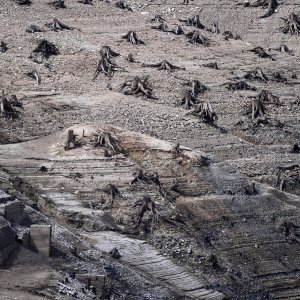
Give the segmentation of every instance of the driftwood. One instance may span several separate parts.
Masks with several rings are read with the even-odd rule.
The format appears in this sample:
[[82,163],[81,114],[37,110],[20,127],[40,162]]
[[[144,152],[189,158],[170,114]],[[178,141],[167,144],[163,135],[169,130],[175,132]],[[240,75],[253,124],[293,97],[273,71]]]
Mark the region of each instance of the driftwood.
[[120,54],[116,52],[115,52],[108,46],[103,46],[100,50],[100,55],[103,57],[107,57],[108,59],[112,57],[116,57],[120,56]]
[[263,48],[259,46],[256,47],[250,50],[249,51],[254,53],[258,55],[261,58],[268,58],[274,60],[275,60],[271,55],[267,54]]
[[154,201],[153,202],[151,198],[152,197],[145,195],[141,201],[137,201],[133,206],[133,208],[137,206],[141,206],[136,221],[136,225],[138,225],[141,223],[142,219],[147,211],[149,211],[151,214],[152,224],[155,220],[157,215],[157,209],[156,205]]
[[30,25],[25,31],[29,33],[41,32],[45,31],[44,30],[36,25]]
[[56,0],[52,2],[47,3],[51,6],[52,6],[57,9],[64,8],[66,8],[65,4],[65,0]]
[[[47,59],[51,56],[53,55],[57,55],[59,54],[59,50],[58,49],[53,43],[49,42],[48,41],[44,39],[38,45],[33,51],[33,53],[39,53],[43,59]],[[32,54],[32,56],[30,57],[34,58],[34,55]]]
[[257,90],[256,87],[252,87],[248,85],[245,81],[238,81],[240,82],[233,83],[229,82],[231,83],[226,83],[226,87],[227,89],[232,91],[241,90],[250,90],[254,91]]
[[187,23],[185,24],[189,26],[194,26],[200,29],[205,29],[205,26],[201,23],[199,14],[194,16],[186,19],[179,19],[180,23],[181,22]]
[[204,64],[201,66],[214,69],[219,70],[219,68],[217,64],[217,62],[214,62],[210,63]]
[[105,75],[109,77],[113,77],[114,73],[117,69],[123,69],[122,67],[118,66],[109,59],[110,58],[105,57],[101,57],[99,61],[95,72],[92,80],[94,81],[102,71]]
[[165,32],[168,32],[168,26],[164,23],[162,23],[156,26],[151,26],[152,29],[154,29]]
[[1,41],[0,44],[0,52],[4,53],[8,50],[7,45],[4,41]]
[[198,117],[203,120],[203,122],[210,124],[214,124],[218,119],[217,115],[216,114],[213,110],[209,102],[203,102],[201,103],[190,113]]
[[186,69],[182,67],[178,67],[173,65],[167,61],[165,60],[162,61],[162,62],[155,64],[144,64],[143,62],[142,66],[145,67],[153,67],[158,69],[159,70],[164,70],[171,71],[176,69],[180,69],[184,70]]
[[51,23],[47,23],[44,25],[50,29],[50,30],[55,31],[69,30],[73,30],[74,28],[64,24],[64,23],[61,22],[56,18],[55,17]]
[[125,39],[129,42],[135,45],[144,44],[145,44],[138,36],[136,32],[134,31],[130,31],[125,35],[121,37],[124,39]]
[[143,95],[151,99],[156,99],[156,97],[154,97],[152,93],[153,91],[148,82],[149,77],[147,76],[141,78],[137,76],[136,76],[132,79],[130,79],[124,82],[121,87],[120,90],[121,91],[126,95]]
[[184,32],[180,25],[177,25],[175,28],[170,30],[169,32],[174,33],[176,35],[180,35],[184,34]]
[[32,70],[31,72],[26,73],[27,76],[31,78],[36,80],[37,84],[40,85],[41,83],[41,78],[37,72],[36,70]]
[[192,108],[195,107],[196,103],[197,103],[197,99],[192,95],[191,91],[185,91],[184,96],[181,100],[180,103],[180,105],[184,106],[185,110],[186,108],[187,110]]
[[155,15],[154,18],[151,19],[150,22],[156,22],[163,23],[167,21],[163,18],[162,17],[161,15]]
[[98,135],[97,136],[93,143],[93,146],[96,147],[104,147],[111,151],[114,154],[122,153],[123,149],[120,145],[119,140],[111,135],[111,133],[107,132],[103,132]]
[[116,195],[120,195],[120,192],[119,191],[115,185],[110,183],[104,190],[104,192],[110,195],[111,201],[111,207],[113,207],[114,200],[116,196]]
[[247,73],[244,77],[246,79],[250,80],[254,79],[264,81],[266,82],[267,80],[268,82],[268,78],[263,72],[260,68],[258,68],[254,70]]
[[257,96],[258,101],[259,101],[263,103],[267,103],[279,105],[281,104],[279,100],[279,97],[275,96],[272,94],[267,90],[262,90]]
[[132,11],[132,9],[127,3],[125,0],[120,0],[116,2],[115,5],[117,8],[123,9],[127,9],[128,11]]
[[288,18],[283,18],[285,24],[280,29],[283,33],[288,34],[295,35],[299,35],[300,33],[300,17],[294,13],[291,13]]
[[200,32],[201,31],[196,30],[191,32],[186,35],[189,39],[189,42],[195,44],[200,45],[209,46],[209,44],[208,39],[203,36]]

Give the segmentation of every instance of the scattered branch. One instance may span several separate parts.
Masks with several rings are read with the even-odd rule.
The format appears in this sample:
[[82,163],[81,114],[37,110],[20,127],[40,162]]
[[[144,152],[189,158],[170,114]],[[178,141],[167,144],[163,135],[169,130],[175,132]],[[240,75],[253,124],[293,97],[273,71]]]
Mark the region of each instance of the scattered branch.
[[59,51],[57,47],[52,43],[44,39],[39,44],[33,51],[33,52],[30,57],[31,58],[36,62],[40,63],[49,58],[50,56],[59,54]]
[[117,69],[123,69],[123,68],[118,66],[109,59],[110,58],[105,57],[101,57],[99,61],[95,72],[92,80],[94,81],[102,71],[105,75],[109,77],[113,77],[114,73]]
[[139,202],[135,203],[133,207],[140,206],[142,206],[141,207],[136,220],[136,225],[138,226],[141,222],[143,217],[147,210],[148,211],[152,214],[151,215],[152,222],[154,222],[156,218],[157,214],[157,208],[155,202],[149,197],[151,196],[144,196],[142,200],[143,201],[137,201]]
[[146,44],[140,39],[139,38],[136,32],[134,31],[129,31],[126,35],[122,36],[122,38],[127,40],[129,42],[135,45],[144,44]]
[[258,101],[259,101],[263,103],[269,103],[279,105],[281,104],[279,100],[279,97],[275,96],[272,94],[267,90],[262,90],[257,96]]
[[156,22],[163,23],[167,21],[163,18],[162,17],[161,15],[155,15],[154,18],[151,19],[150,22]]

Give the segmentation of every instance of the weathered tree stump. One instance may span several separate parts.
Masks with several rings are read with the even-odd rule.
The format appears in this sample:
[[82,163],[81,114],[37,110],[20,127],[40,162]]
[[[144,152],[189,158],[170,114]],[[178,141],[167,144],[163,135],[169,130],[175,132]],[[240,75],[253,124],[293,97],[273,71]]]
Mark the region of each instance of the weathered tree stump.
[[51,23],[47,23],[44,25],[50,29],[50,30],[55,31],[69,30],[73,30],[74,28],[67,25],[61,22],[56,18],[55,17]]
[[163,23],[167,21],[163,18],[162,17],[161,15],[155,15],[154,18],[151,19],[150,22],[154,22]]
[[264,81],[264,82],[268,81],[268,78],[263,72],[260,68],[258,68],[254,70],[247,73],[244,77],[246,79],[251,80],[255,79],[256,80]]
[[181,100],[180,103],[180,105],[184,106],[184,108],[188,110],[195,107],[196,103],[197,103],[197,99],[192,95],[191,91],[185,91],[184,96]]
[[16,116],[16,112],[11,104],[6,97],[4,93],[4,91],[2,91],[2,94],[0,98],[0,116],[5,117],[12,118]]
[[94,81],[102,71],[105,75],[109,77],[113,77],[114,73],[117,69],[124,69],[111,61],[108,57],[104,56],[105,57],[101,57],[99,61],[95,72],[92,80]]
[[127,9],[127,10],[132,12],[132,9],[125,0],[120,0],[116,2],[115,5],[117,8],[123,9]]
[[94,5],[93,2],[93,0],[79,0],[78,3],[81,3],[87,5]]
[[115,185],[110,183],[104,190],[104,192],[110,195],[111,201],[111,209],[113,206],[114,200],[117,195],[120,195],[120,193],[116,186]]
[[256,87],[252,87],[249,85],[244,81],[238,81],[240,82],[232,83],[231,82],[226,84],[226,88],[229,90],[233,91],[242,90],[249,90],[256,91],[257,89]]
[[14,2],[15,2],[19,5],[30,5],[33,3],[29,0],[14,0]]
[[169,32],[174,33],[176,35],[183,35],[184,33],[184,32],[180,25],[177,25],[175,28],[170,30]]
[[300,33],[300,17],[294,13],[291,13],[288,18],[283,18],[285,24],[280,29],[283,33],[293,35],[299,35]]
[[139,201],[133,205],[133,208],[137,206],[141,206],[141,207],[136,220],[136,225],[138,225],[140,224],[145,213],[148,211],[152,214],[151,215],[152,222],[154,222],[156,217],[157,212],[157,208],[155,203],[156,202],[152,201],[151,197],[146,195],[146,196],[143,197],[142,201]]
[[168,26],[164,23],[162,23],[156,26],[151,26],[152,29],[154,29],[165,32],[168,32]]
[[189,26],[193,26],[198,28],[201,29],[205,29],[205,26],[201,23],[199,14],[194,16],[190,18],[184,19],[179,19],[180,22],[184,22],[185,24]]
[[207,46],[209,46],[209,40],[200,33],[200,31],[196,30],[191,32],[186,35],[189,39],[189,42],[193,44]]
[[174,65],[173,65],[167,61],[165,60],[162,61],[162,62],[155,64],[147,64],[143,63],[142,66],[145,67],[153,67],[158,69],[159,70],[163,70],[172,71],[177,69],[181,69],[184,70],[186,69],[182,67],[178,67]]
[[256,47],[250,50],[249,51],[254,53],[258,55],[261,58],[268,58],[274,60],[275,60],[271,55],[267,54],[263,48],[259,46]]
[[221,35],[223,35],[225,40],[233,39],[236,40],[241,40],[241,36],[236,33],[234,34],[230,31],[226,31]]
[[47,3],[49,4],[49,5],[54,7],[55,9],[66,8],[65,1],[66,0],[56,0],[52,2]]
[[125,39],[129,42],[135,45],[144,44],[145,44],[138,36],[136,32],[134,31],[130,31],[125,35],[121,37],[124,39]]
[[[50,56],[59,54],[59,51],[57,47],[52,43],[44,39],[38,45],[33,51],[32,55],[31,53],[31,58],[36,62],[43,62],[44,59],[48,59]],[[36,56],[39,55],[40,55],[40,57]],[[36,54],[38,55],[35,55]]]
[[1,41],[0,44],[0,52],[4,53],[8,50],[7,45],[4,41]]
[[215,70],[219,70],[219,68],[217,64],[217,62],[213,62],[205,64],[201,65],[204,67],[215,69]]
[[45,31],[36,25],[30,25],[25,31],[29,33],[41,32]]
[[281,104],[279,100],[279,97],[275,96],[272,94],[267,90],[261,90],[261,91],[257,96],[257,98],[260,102],[264,103],[268,103],[272,104],[279,105]]
[[140,78],[141,77],[136,76],[132,79],[128,80],[123,83],[120,89],[125,95],[134,95],[138,96],[140,95],[145,96],[150,99],[155,99],[157,98],[153,96],[153,91],[148,82],[149,77],[148,76]]
[[75,148],[75,140],[76,138],[74,134],[74,130],[68,130],[67,140],[65,144],[64,149],[66,151],[70,149]]
[[119,140],[115,137],[112,136],[111,133],[107,132],[103,132],[99,134],[94,141],[94,147],[104,147],[111,151],[114,154],[122,153],[123,149],[120,145],[120,144]]
[[209,102],[203,102],[201,103],[190,113],[198,117],[203,120],[203,122],[207,123],[208,124],[215,124],[215,123],[218,119],[217,115],[213,110]]
[[263,117],[265,115],[266,111],[266,109],[264,104],[258,97],[257,99],[253,99],[251,103],[251,118],[254,119],[259,117]]
[[100,55],[103,57],[107,57],[109,59],[112,57],[116,57],[120,56],[120,54],[116,52],[115,52],[108,46],[103,46],[100,50]]

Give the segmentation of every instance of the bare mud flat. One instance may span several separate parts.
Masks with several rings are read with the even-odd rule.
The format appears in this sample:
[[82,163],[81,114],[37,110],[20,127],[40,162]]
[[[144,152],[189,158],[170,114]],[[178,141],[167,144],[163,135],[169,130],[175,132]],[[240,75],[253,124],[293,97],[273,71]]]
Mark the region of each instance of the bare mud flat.
[[[0,1],[0,87],[3,93],[0,99],[0,281],[0,299],[175,299],[300,299],[300,63],[300,7],[298,1],[250,1],[248,5],[241,1],[192,0],[186,5],[167,0],[115,2],[101,1],[57,1],[53,4],[38,0]],[[51,225],[51,257],[36,253],[31,243],[31,225]]]

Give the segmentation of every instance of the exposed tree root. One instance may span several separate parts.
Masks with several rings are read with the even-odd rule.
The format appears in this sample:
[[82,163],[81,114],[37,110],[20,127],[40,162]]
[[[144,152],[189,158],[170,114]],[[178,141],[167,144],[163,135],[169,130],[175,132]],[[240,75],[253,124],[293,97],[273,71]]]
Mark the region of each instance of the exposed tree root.
[[132,11],[132,9],[127,3],[125,0],[120,0],[116,2],[115,5],[117,8],[123,9],[127,9],[128,11]]
[[105,57],[109,59],[112,57],[116,57],[120,56],[120,54],[116,52],[115,52],[108,46],[103,46],[100,50],[100,55],[103,57]]
[[0,44],[0,52],[5,53],[8,49],[6,43],[3,41],[1,41]]
[[98,134],[96,138],[93,143],[93,146],[96,147],[102,147],[106,148],[112,152],[112,154],[117,154],[123,152],[123,148],[120,145],[119,141],[116,137],[112,137],[111,133],[107,132],[103,132],[99,134]]
[[266,82],[267,80],[268,82],[268,78],[263,72],[260,68],[258,68],[254,70],[247,73],[244,77],[246,79],[250,80],[254,79],[264,81]]
[[240,82],[232,83],[231,82],[226,84],[226,88],[229,90],[233,91],[240,90],[250,90],[254,91],[257,90],[256,87],[252,87],[248,85],[245,81],[238,81]]
[[171,71],[176,69],[180,69],[185,70],[185,68],[175,66],[168,62],[169,61],[163,60],[162,62],[155,64],[142,64],[143,67],[153,67],[158,69],[159,70],[164,70]]
[[275,60],[271,55],[267,54],[263,48],[259,46],[257,47],[256,47],[250,50],[249,51],[254,53],[258,55],[261,58],[268,58],[274,60]]
[[177,25],[175,28],[170,30],[169,32],[174,33],[176,35],[180,35],[184,34],[184,32],[181,27],[180,25]]
[[63,0],[56,0],[52,2],[47,3],[51,6],[52,6],[57,9],[64,8],[66,8],[65,3],[65,1]]
[[208,46],[209,46],[209,44],[208,39],[203,36],[200,32],[201,31],[196,30],[191,32],[186,35],[189,39],[189,42],[193,44]]
[[205,26],[201,23],[199,15],[196,15],[190,18],[184,19],[179,19],[180,22],[182,22],[186,23],[186,25],[193,26],[194,26],[200,29],[205,29]]
[[219,70],[219,68],[217,64],[217,62],[214,62],[210,63],[204,64],[201,66],[205,67],[210,68],[217,70]]
[[284,26],[279,29],[285,34],[298,35],[300,34],[300,17],[294,13],[291,13],[288,18],[284,18]]
[[141,77],[136,76],[132,79],[128,80],[124,82],[120,89],[125,95],[142,95],[147,97],[148,98],[153,99],[157,99],[153,96],[152,92],[152,88],[149,85],[148,81],[149,77],[148,76],[140,78]]
[[129,42],[135,45],[141,44],[145,44],[138,36],[136,32],[134,31],[129,31],[126,35],[122,36],[122,38],[127,40]]
[[33,79],[35,79],[38,85],[42,84],[41,83],[41,78],[38,74],[36,70],[33,70],[33,71],[26,73],[26,75]]
[[39,27],[35,25],[30,25],[25,31],[29,33],[41,32],[45,31]]
[[198,117],[203,120],[203,122],[210,124],[215,124],[215,123],[218,119],[217,115],[216,114],[213,110],[209,102],[203,102],[201,103],[190,113]]
[[152,29],[154,29],[165,32],[168,32],[168,26],[164,23],[162,23],[156,26],[151,26]]

